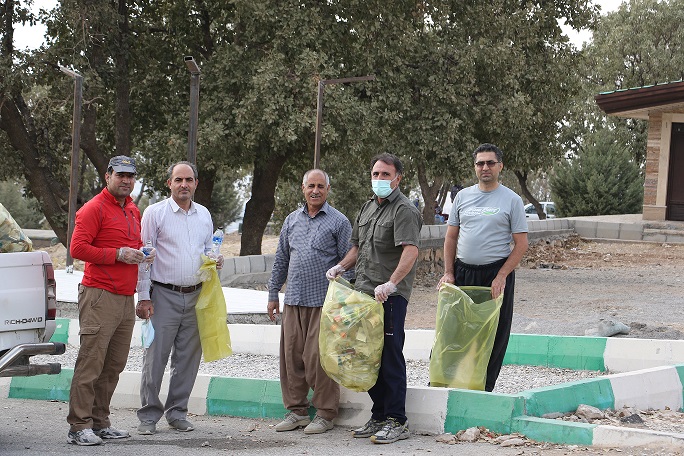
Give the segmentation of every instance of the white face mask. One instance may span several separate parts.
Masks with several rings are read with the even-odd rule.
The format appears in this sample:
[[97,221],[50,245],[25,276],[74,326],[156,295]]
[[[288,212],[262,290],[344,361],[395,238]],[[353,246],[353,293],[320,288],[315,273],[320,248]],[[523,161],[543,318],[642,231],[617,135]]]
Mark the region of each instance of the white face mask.
[[391,180],[372,180],[372,189],[375,194],[380,198],[384,198],[388,196],[392,193],[391,183],[398,178],[398,176]]

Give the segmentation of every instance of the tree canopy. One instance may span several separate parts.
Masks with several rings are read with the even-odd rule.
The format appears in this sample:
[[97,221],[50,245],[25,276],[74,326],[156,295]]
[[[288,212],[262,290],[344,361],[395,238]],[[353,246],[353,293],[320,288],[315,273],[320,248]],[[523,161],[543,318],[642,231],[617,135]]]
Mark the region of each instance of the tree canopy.
[[472,178],[471,152],[480,142],[495,142],[505,150],[506,169],[514,172],[525,193],[528,174],[546,169],[563,156],[563,124],[580,85],[580,54],[560,31],[559,19],[578,29],[592,24],[597,9],[585,0],[543,2],[448,0],[429,2],[258,0],[254,1],[180,0],[98,2],[90,0],[66,0],[42,17],[48,25],[48,42],[40,50],[24,53],[13,48],[13,25],[32,18],[24,2],[10,2],[3,11],[0,86],[1,165],[5,176],[23,174],[28,192],[39,199],[45,216],[63,243],[66,238],[66,218],[71,137],[72,81],[54,68],[56,64],[72,66],[85,76],[81,147],[83,154],[79,205],[100,190],[108,159],[115,154],[135,155],[146,190],[164,192],[165,170],[171,162],[185,158],[188,122],[189,76],[182,57],[192,54],[201,68],[198,162],[201,180],[195,199],[216,214],[226,212],[224,201],[234,179],[250,174],[252,184],[246,206],[241,254],[260,253],[261,236],[273,213],[287,213],[300,200],[299,185],[303,172],[311,167],[314,145],[317,82],[321,80],[373,74],[376,81],[326,87],[322,140],[322,166],[333,177],[332,201],[352,219],[362,200],[369,196],[369,157],[379,152],[394,152],[406,162],[407,181],[417,182],[426,203],[435,199],[444,185]]
[[578,155],[571,157],[557,166],[550,182],[558,216],[564,217],[639,213],[643,202],[643,178],[639,166],[634,160],[628,148],[618,143],[610,129],[600,129],[588,136]]

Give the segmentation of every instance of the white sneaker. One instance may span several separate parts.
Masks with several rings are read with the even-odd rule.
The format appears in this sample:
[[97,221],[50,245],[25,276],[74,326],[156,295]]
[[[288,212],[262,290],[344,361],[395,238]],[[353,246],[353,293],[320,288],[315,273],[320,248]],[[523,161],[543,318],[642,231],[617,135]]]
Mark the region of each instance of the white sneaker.
[[295,430],[295,429],[309,425],[311,421],[308,415],[299,415],[293,412],[288,412],[285,416],[283,420],[279,424],[275,426],[275,430],[278,432]]
[[124,430],[119,430],[111,426],[106,428],[100,429],[93,429],[93,433],[102,439],[117,439],[126,438],[130,436],[129,432]]
[[76,431],[75,432],[69,431],[67,441],[70,444],[74,444],[82,446],[86,446],[99,445],[103,443],[102,439],[99,436],[95,435],[92,429],[87,428],[82,430]]
[[316,415],[313,420],[304,430],[304,434],[318,434],[323,433],[329,430],[333,429],[334,425],[332,421],[327,420],[323,418],[318,415]]

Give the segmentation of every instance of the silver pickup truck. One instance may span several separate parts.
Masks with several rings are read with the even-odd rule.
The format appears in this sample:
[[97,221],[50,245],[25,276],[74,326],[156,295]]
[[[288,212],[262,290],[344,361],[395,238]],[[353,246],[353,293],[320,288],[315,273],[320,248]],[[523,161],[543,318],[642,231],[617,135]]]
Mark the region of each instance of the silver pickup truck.
[[48,253],[41,251],[32,252],[6,253],[0,254],[0,377],[27,376],[43,374],[58,374],[61,370],[60,363],[32,364],[31,357],[35,355],[59,355],[64,353],[66,348],[63,343],[49,342],[56,328],[56,286],[53,266]]

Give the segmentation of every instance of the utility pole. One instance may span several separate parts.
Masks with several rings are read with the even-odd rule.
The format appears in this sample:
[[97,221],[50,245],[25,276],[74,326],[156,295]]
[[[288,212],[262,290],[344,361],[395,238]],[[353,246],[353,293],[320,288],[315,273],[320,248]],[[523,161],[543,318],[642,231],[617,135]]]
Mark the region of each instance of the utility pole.
[[374,75],[367,75],[369,76],[354,77],[335,79],[319,80],[318,85],[317,111],[316,124],[315,148],[314,155],[314,168],[316,169],[320,167],[320,152],[322,129],[323,108],[324,88],[327,84],[328,85],[357,82],[376,80]]
[[190,113],[188,137],[188,145],[187,160],[196,165],[197,153],[197,141],[198,119],[199,95],[200,69],[192,56],[185,56],[184,60],[191,74],[190,95]]
[[73,259],[70,253],[70,245],[74,229],[75,221],[75,215],[77,208],[77,196],[79,184],[80,138],[80,133],[82,110],[82,98],[83,76],[74,70],[58,65],[60,70],[74,79],[74,98],[72,134],[72,150],[70,179],[69,202],[68,225],[66,253],[66,273],[73,274]]

